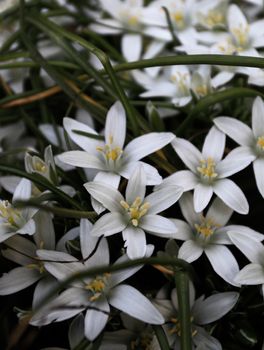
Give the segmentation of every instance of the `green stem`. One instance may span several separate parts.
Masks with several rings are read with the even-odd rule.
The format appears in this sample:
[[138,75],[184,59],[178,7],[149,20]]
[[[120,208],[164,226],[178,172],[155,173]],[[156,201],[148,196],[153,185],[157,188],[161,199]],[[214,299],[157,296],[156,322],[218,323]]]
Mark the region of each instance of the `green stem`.
[[61,217],[74,218],[79,219],[83,218],[92,219],[96,218],[97,216],[96,212],[92,211],[84,211],[61,208],[53,206],[53,207],[45,205],[42,204],[34,200],[30,200],[28,201],[16,201],[15,206],[18,207],[31,207],[40,209],[47,212],[50,212],[57,216]]
[[175,281],[177,293],[179,308],[180,328],[181,332],[180,339],[181,346],[181,350],[192,350],[192,342],[191,319],[190,307],[189,294],[189,280],[186,271],[180,270],[176,270],[175,273]]
[[[3,64],[0,65],[0,70],[4,69],[21,68],[32,68],[36,67],[37,68],[42,66],[39,63],[30,61],[26,61],[24,62],[15,62],[11,63]],[[48,60],[47,63],[52,66],[64,68],[69,69],[75,69],[75,70],[79,68],[79,66],[73,63],[69,62],[60,61],[56,60]]]
[[182,65],[199,65],[197,64],[228,66],[240,66],[251,67],[264,68],[264,58],[256,57],[243,56],[221,55],[213,55],[177,55],[173,56],[159,57],[151,59],[146,59],[138,61],[131,62],[118,64],[114,68],[115,71],[118,72],[137,69],[141,69],[151,67],[161,66]]
[[152,327],[158,340],[160,347],[163,350],[170,350],[170,347],[168,343],[168,340],[164,331],[162,327],[161,326],[153,325]]

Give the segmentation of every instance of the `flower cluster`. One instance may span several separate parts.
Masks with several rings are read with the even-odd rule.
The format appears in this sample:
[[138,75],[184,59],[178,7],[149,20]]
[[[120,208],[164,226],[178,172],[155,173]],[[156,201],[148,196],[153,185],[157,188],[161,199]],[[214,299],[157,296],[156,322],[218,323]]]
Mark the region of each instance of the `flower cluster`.
[[[264,25],[262,1],[204,0],[112,0],[86,1],[48,0],[44,1],[3,1],[0,5],[0,50],[1,54],[0,101],[0,297],[8,316],[5,326],[8,336],[0,341],[0,348],[10,349],[19,342],[15,322],[26,323],[36,336],[21,337],[21,349],[61,349],[140,350],[179,349],[184,350],[259,349],[264,341],[260,325],[263,321],[264,273],[264,231],[261,218],[264,196],[264,75],[263,67]],[[52,334],[58,329],[58,339],[43,337],[42,332]]]

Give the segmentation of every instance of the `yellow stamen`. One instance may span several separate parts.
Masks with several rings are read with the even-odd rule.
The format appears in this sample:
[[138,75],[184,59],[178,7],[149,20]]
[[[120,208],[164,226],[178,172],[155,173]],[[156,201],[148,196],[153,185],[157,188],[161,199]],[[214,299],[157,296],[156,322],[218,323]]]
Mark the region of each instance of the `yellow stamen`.
[[207,88],[206,84],[202,84],[204,85],[197,86],[195,89],[196,93],[200,96],[206,96],[208,93],[208,86]]
[[106,287],[108,278],[110,277],[110,273],[105,273],[101,276],[97,276],[95,279],[85,286],[85,290],[86,289],[92,292],[93,294],[89,299],[90,301],[94,301],[100,298]]
[[257,141],[257,145],[259,149],[260,148],[262,150],[264,150],[264,136],[259,136],[261,137],[258,137]]
[[211,9],[208,13],[208,14],[205,19],[205,23],[211,27],[216,25],[223,24],[224,22],[224,18],[223,14],[220,13],[216,11],[212,10]]
[[139,197],[136,197],[136,198],[132,204],[130,206],[127,202],[123,201],[120,202],[121,206],[126,210],[129,215],[132,225],[136,227],[138,226],[140,218],[145,215],[150,207],[150,204],[147,202],[141,205],[142,201],[143,200]]
[[14,226],[19,226],[19,223],[22,218],[21,213],[22,212],[18,209],[14,209],[12,205],[6,200],[2,201],[0,201],[0,217],[2,217],[4,219],[10,224]]
[[218,175],[215,171],[215,165],[216,165],[213,159],[209,157],[207,160],[204,160],[204,159],[200,161],[200,165],[201,166],[197,167],[198,172],[203,176],[203,178],[209,179],[213,179],[217,177]]

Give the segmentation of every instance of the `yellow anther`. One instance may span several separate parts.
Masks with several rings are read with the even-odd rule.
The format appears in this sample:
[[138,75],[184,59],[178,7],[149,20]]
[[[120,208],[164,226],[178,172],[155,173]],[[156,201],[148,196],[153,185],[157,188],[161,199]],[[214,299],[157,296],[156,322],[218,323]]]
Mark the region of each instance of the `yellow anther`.
[[3,201],[0,201],[0,217],[1,217],[6,220],[5,221],[13,226],[19,226],[19,223],[21,220],[22,219],[21,212],[19,209],[14,209],[12,205],[6,200]]
[[136,197],[136,198],[132,204],[130,205],[126,202],[122,200],[123,201],[120,201],[121,206],[125,209],[129,216],[131,222],[133,226],[137,227],[139,223],[139,219],[146,214],[149,208],[150,208],[150,204],[147,202],[146,202],[141,205],[142,201],[143,200],[139,197]]
[[104,151],[104,148],[100,146],[98,146],[97,145],[96,150],[102,152]]
[[92,281],[85,286],[85,289],[89,290],[93,294],[89,299],[90,301],[94,301],[98,299],[102,294],[104,291],[106,287],[108,278],[110,277],[110,273],[106,273],[101,276],[98,276]]
[[247,44],[248,40],[249,25],[248,27],[248,25],[244,27],[241,26],[234,28],[233,27],[231,31],[235,38],[238,44],[243,47]]
[[260,148],[262,150],[264,150],[264,136],[259,136],[261,137],[258,137],[257,141],[257,145],[259,149]]
[[137,16],[133,15],[131,16],[130,16],[128,20],[128,24],[132,26],[136,26],[137,25],[139,21]]
[[113,143],[113,136],[110,135],[109,138],[109,144],[105,144],[105,146],[104,147],[100,146],[98,146],[97,145],[96,150],[103,153],[105,157],[105,158],[108,162],[110,160],[115,161],[120,158],[121,154],[122,156],[123,150],[119,147],[112,147]]
[[128,208],[129,210],[129,204],[126,202],[122,200],[120,203],[123,208],[127,210]]
[[212,235],[217,227],[220,227],[220,225],[216,223],[212,220],[208,218],[205,218],[202,214],[201,219],[201,223],[197,224],[194,225],[197,232],[199,234],[203,235],[204,237],[208,237]]
[[215,165],[216,165],[213,159],[211,158],[206,159],[208,160],[204,160],[204,159],[200,161],[200,165],[201,166],[197,167],[198,172],[205,178],[208,179],[213,179],[217,177],[218,175],[215,171]]
[[205,19],[205,23],[211,27],[216,25],[223,24],[224,22],[224,18],[223,14],[216,12],[218,11],[210,10],[208,13],[208,14]]
[[176,23],[178,27],[182,28],[184,25],[184,15],[182,11],[175,11],[172,16],[172,18]]
[[[25,265],[26,268],[31,269],[38,270],[40,274],[43,274],[45,271],[44,263],[40,261],[41,262],[38,262],[30,264]],[[35,258],[38,259],[38,257]]]

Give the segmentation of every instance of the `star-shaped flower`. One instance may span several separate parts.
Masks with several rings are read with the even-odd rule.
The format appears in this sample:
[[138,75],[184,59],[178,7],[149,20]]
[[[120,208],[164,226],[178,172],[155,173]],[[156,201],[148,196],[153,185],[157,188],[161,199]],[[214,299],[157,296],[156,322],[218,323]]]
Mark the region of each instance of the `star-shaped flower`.
[[142,166],[138,166],[130,178],[127,185],[125,199],[121,193],[111,186],[97,181],[87,183],[84,185],[87,191],[110,212],[99,218],[95,224],[91,234],[98,237],[102,235],[107,236],[122,232],[128,257],[133,259],[145,256],[146,252],[146,239],[145,232],[162,237],[168,237],[177,232],[177,228],[171,220],[157,214],[174,204],[180,197],[182,193],[182,189],[177,186],[165,186],[160,190],[146,196],[146,178],[144,170]]
[[231,151],[222,161],[225,145],[225,134],[215,127],[212,127],[206,137],[204,143],[203,148],[201,152],[187,140],[181,138],[177,138],[172,141],[172,146],[181,159],[190,170],[179,171],[165,179],[161,185],[156,188],[161,188],[166,185],[171,184],[176,184],[181,187],[186,191],[194,189],[194,208],[196,212],[200,212],[206,207],[214,193],[220,198],[231,208],[241,214],[247,214],[249,209],[247,200],[240,188],[232,181],[226,177],[236,173],[246,167],[254,158],[250,150],[244,147],[239,147]]

